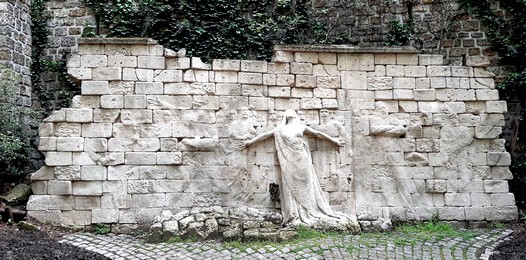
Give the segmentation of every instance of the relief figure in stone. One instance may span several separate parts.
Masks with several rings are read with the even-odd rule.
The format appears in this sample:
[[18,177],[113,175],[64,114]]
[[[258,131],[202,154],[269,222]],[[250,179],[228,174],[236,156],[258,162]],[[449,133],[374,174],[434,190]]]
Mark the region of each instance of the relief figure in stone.
[[343,224],[345,226],[350,223],[350,218],[342,213],[332,211],[327,200],[323,194],[314,169],[308,144],[303,134],[306,134],[325,139],[339,146],[343,146],[342,142],[322,132],[316,130],[300,122],[300,119],[294,110],[287,110],[284,115],[280,124],[275,128],[269,131],[262,133],[250,140],[243,142],[239,148],[243,149],[253,144],[269,138],[274,137],[279,163],[282,173],[281,207],[283,219],[283,225],[305,225],[317,227],[332,226]]

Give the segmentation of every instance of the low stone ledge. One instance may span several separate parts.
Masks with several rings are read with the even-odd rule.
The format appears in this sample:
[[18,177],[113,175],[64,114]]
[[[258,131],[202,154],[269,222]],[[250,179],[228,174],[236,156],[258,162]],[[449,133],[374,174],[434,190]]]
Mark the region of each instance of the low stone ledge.
[[312,45],[290,44],[285,45],[277,45],[274,47],[274,51],[304,52],[316,52],[339,53],[365,53],[369,54],[382,53],[390,53],[395,54],[399,53],[404,54],[416,54],[421,53],[415,48],[407,46],[395,47],[365,47],[346,45]]
[[157,41],[150,38],[109,38],[99,37],[95,37],[93,38],[79,38],[78,40],[78,44],[81,45],[100,45],[109,44],[130,45],[158,45]]

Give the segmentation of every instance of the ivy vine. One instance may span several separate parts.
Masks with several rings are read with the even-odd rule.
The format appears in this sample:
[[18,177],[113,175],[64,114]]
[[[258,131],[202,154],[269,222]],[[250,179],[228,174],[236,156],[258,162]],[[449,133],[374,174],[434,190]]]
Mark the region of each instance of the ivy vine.
[[[516,69],[502,83],[498,85],[501,95],[507,99],[513,99],[518,101],[523,109],[520,112],[523,119],[526,113],[524,108],[526,104],[526,62],[526,40],[526,17],[523,13],[526,8],[526,1],[522,0],[514,0],[498,1],[498,3],[492,1],[459,0],[461,6],[478,17],[487,28],[486,33],[492,45],[492,49],[498,52],[501,65],[507,65],[512,66]],[[526,193],[523,188],[526,183],[526,160],[512,152],[513,161],[510,169],[512,170],[514,178],[510,183],[510,190],[514,193],[518,206],[524,211],[526,208]],[[521,127],[518,133],[521,137],[516,140],[520,146],[524,146],[524,133],[519,132],[525,130]],[[495,8],[495,4],[499,4],[502,9],[506,10],[506,15]]]
[[86,4],[100,19],[100,31],[110,37],[150,37],[157,40],[166,47],[176,50],[185,47],[189,56],[198,56],[208,60],[213,58],[260,59],[266,59],[270,57],[273,45],[284,43],[330,43],[326,36],[329,26],[315,17],[324,10],[314,10],[308,0],[236,0],[197,1],[181,0],[177,1],[159,0],[86,0]]
[[[34,0],[31,6],[31,15],[32,23],[31,27],[33,39],[32,54],[31,75],[33,93],[37,96],[37,101],[44,112],[44,116],[49,115],[52,111],[69,106],[72,97],[80,92],[80,88],[69,78],[66,65],[67,61],[67,53],[63,53],[57,60],[51,60],[46,58],[45,51],[47,47],[47,40],[49,33],[47,26],[47,21],[48,17],[45,16],[45,4],[48,0]],[[50,74],[52,74],[52,78],[58,79],[52,84],[45,82],[44,77]]]

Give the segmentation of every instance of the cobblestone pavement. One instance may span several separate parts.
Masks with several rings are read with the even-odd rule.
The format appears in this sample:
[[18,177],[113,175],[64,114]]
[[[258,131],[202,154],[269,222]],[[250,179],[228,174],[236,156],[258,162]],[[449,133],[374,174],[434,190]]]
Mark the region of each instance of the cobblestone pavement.
[[88,233],[77,233],[64,236],[59,242],[66,243],[100,253],[112,259],[230,259],[358,259],[427,259],[469,259],[488,259],[494,247],[510,235],[513,230],[505,229],[494,229],[492,230],[469,230],[465,232],[465,236],[455,238],[445,237],[441,235],[430,235],[418,237],[412,237],[406,233],[366,233],[359,235],[340,235],[323,238],[284,243],[257,243],[249,244],[223,243],[212,241],[200,242],[146,243],[140,237],[110,234],[106,235],[99,235]]

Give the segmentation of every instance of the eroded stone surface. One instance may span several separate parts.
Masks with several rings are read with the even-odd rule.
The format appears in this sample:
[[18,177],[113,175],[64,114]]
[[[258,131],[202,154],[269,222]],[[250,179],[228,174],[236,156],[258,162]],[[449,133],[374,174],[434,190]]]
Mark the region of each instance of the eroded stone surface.
[[[332,210],[357,217],[363,228],[383,229],[393,217],[399,220],[421,220],[438,216],[444,220],[467,221],[512,221],[517,218],[516,207],[512,204],[508,186],[510,157],[499,137],[503,123],[502,113],[506,111],[506,101],[498,101],[491,76],[464,66],[443,66],[439,57],[409,53],[392,53],[370,54],[345,52],[345,47],[328,50],[283,49],[275,52],[274,62],[221,60],[206,64],[198,58],[187,58],[163,49],[151,41],[140,41],[130,44],[105,39],[83,44],[78,49],[104,48],[108,44],[120,55],[84,52],[72,56],[81,62],[70,64],[71,73],[81,79],[82,95],[75,98],[73,107],[57,111],[40,125],[40,149],[45,155],[46,166],[32,176],[36,191],[28,203],[28,212],[46,222],[52,212],[54,224],[81,225],[108,223],[149,226],[164,209],[176,213],[189,211],[188,215],[155,228],[175,234],[191,227],[194,232],[206,237],[218,232],[228,237],[258,234],[266,236],[277,232],[248,229],[218,217],[206,222],[211,213],[221,209],[235,219],[239,215],[263,221],[262,217],[248,208],[278,213],[283,211],[284,171],[273,141],[262,141],[241,152],[236,146],[278,126],[286,109],[296,110],[301,123],[341,141],[343,146],[339,148],[323,139],[305,135],[305,149],[309,151],[316,174],[311,180],[319,183],[321,193]],[[90,203],[74,202],[85,197],[93,198]],[[209,212],[193,211],[197,208],[215,208]],[[82,217],[61,221],[80,212]],[[282,193],[272,195],[269,186]]]

